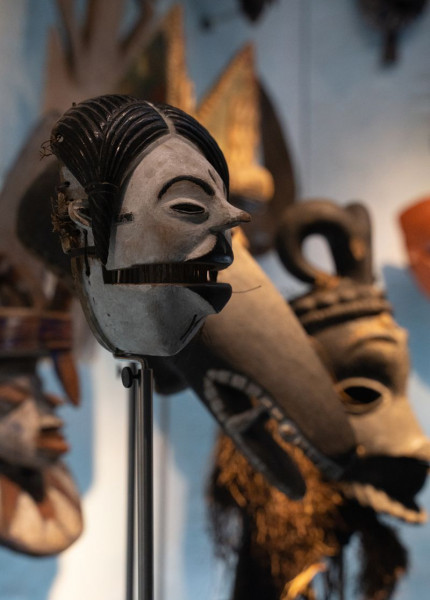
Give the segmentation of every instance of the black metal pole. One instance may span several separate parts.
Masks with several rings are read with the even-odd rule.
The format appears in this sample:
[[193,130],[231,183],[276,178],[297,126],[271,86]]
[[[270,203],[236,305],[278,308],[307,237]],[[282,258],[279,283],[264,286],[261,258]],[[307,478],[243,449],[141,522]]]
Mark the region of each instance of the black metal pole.
[[[134,585],[135,531],[135,506],[136,484],[136,411],[137,383],[132,382],[129,392],[128,421],[128,464],[127,487],[127,535],[126,558],[126,600],[134,600]],[[135,379],[137,372],[135,364],[131,362],[130,368]]]
[[165,600],[165,558],[166,552],[168,524],[167,515],[167,501],[169,489],[168,464],[169,451],[168,444],[170,437],[170,400],[165,396],[157,399],[160,408],[159,419],[160,432],[162,436],[162,442],[159,449],[159,471],[158,475],[159,483],[159,491],[157,503],[158,507],[157,534],[159,542],[157,552],[156,562],[158,567],[155,585],[158,600]]
[[141,361],[139,400],[138,398],[136,425],[137,453],[137,517],[138,539],[137,555],[138,573],[138,600],[153,600],[154,596],[154,532],[153,485],[153,408],[152,404],[153,390],[153,371],[148,368],[144,361]]
[[[138,373],[135,367],[125,367],[122,371],[121,375],[124,386],[131,389],[130,396],[128,458],[129,462],[128,467],[127,531],[126,600],[133,600],[134,582],[137,581],[137,600],[154,600],[154,518],[153,495],[153,372],[148,367],[143,357],[117,355],[118,358],[126,358],[130,360],[134,360],[141,365]],[[135,577],[134,564],[134,554],[136,534],[137,528],[137,572]],[[138,379],[138,391],[137,395],[135,383]],[[135,511],[137,503],[137,521],[135,517]]]

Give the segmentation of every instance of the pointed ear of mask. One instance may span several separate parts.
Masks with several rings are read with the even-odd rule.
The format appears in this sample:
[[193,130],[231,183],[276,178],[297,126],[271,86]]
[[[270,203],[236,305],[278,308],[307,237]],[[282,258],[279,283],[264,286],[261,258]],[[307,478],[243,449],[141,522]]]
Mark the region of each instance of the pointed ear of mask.
[[76,199],[69,202],[68,207],[68,211],[70,219],[76,224],[79,228],[87,230],[91,230],[92,225],[92,221],[90,215],[89,204],[88,199]]

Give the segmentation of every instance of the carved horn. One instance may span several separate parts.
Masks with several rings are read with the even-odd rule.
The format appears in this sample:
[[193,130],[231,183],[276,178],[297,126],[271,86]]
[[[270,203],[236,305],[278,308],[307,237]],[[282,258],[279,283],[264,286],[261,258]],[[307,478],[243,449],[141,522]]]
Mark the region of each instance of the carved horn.
[[276,240],[276,247],[281,260],[288,271],[303,281],[314,284],[328,279],[328,274],[319,269],[310,263],[303,253],[303,242],[309,235],[318,234],[325,238],[330,248],[338,277],[347,277],[359,283],[368,284],[373,282],[371,243],[371,228],[368,210],[357,202],[344,207],[339,206],[328,200],[308,200],[288,207],[285,211],[278,232]]

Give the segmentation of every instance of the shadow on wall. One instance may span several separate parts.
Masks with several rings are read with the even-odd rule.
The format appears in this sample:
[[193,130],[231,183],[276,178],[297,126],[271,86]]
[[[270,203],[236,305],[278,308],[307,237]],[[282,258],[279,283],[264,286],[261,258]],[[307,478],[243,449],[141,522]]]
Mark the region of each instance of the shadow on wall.
[[[426,386],[430,387],[430,300],[418,289],[408,268],[402,268],[391,266],[387,266],[382,269],[388,297],[394,307],[396,319],[401,326],[409,331],[409,343],[412,368]],[[430,388],[429,390],[429,403],[430,401]]]
[[162,566],[165,572],[163,578],[165,582],[163,599],[174,596],[176,600],[184,600],[188,598],[199,598],[206,600],[214,597],[214,590],[217,586],[217,573],[212,541],[208,531],[208,518],[205,494],[216,429],[214,420],[200,401],[191,391],[185,391],[173,396],[163,398],[169,412],[168,427],[164,427],[156,413],[155,421],[162,434],[167,436],[170,456],[169,467],[184,483],[184,488],[180,493],[171,487],[167,490],[167,494],[174,499],[174,514],[170,503],[170,517],[169,528],[179,527],[176,521],[179,513],[184,536],[172,547],[169,541],[169,530],[164,541],[167,561]]

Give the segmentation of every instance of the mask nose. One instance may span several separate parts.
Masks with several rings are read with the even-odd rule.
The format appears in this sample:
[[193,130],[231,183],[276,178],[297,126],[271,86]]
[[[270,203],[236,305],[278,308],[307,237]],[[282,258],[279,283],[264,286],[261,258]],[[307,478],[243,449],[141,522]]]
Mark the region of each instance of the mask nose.
[[232,228],[244,223],[250,222],[251,217],[248,213],[229,204],[225,209],[221,223],[211,228],[211,232],[215,233],[220,231],[224,231]]
[[416,443],[411,447],[410,452],[410,457],[418,459],[416,460],[421,460],[425,462],[430,463],[430,440],[423,436],[416,439]]

